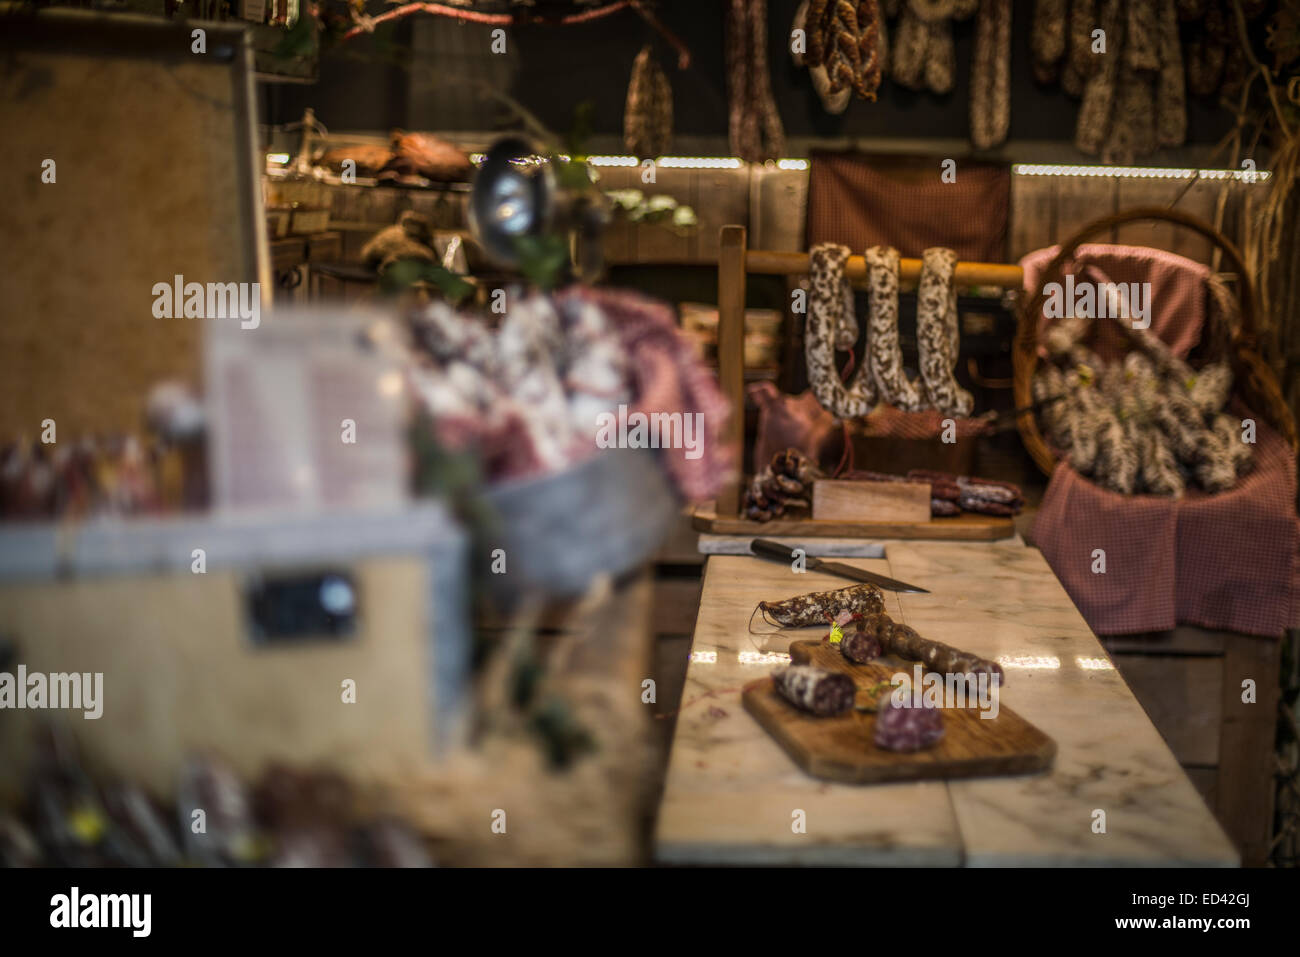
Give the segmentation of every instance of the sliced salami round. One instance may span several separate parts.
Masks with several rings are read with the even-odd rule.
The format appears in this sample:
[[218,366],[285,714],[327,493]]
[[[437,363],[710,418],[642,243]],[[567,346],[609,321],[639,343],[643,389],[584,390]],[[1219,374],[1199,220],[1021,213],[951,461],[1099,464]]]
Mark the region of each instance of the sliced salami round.
[[937,708],[925,706],[919,707],[901,706],[887,696],[881,703],[876,719],[874,734],[874,743],[882,749],[899,752],[915,752],[932,746],[940,740],[944,733],[942,714]]
[[842,655],[848,660],[860,664],[869,662],[881,656],[882,652],[882,644],[879,638],[860,628],[844,634],[839,644]]

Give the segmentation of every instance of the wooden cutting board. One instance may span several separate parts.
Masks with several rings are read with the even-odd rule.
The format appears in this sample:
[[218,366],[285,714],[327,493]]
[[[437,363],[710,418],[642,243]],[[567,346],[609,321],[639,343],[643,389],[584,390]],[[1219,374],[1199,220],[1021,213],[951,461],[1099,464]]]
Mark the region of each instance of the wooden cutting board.
[[752,537],[794,537],[885,538],[915,540],[947,540],[990,541],[1012,537],[1015,533],[1013,518],[964,513],[957,516],[932,519],[926,522],[841,521],[778,518],[768,522],[757,522],[734,516],[719,516],[714,505],[709,503],[696,508],[691,523],[696,531],[716,534]]
[[[770,676],[747,684],[741,694],[744,707],[805,771],[816,778],[857,784],[1018,774],[1045,770],[1053,764],[1056,742],[1003,704],[995,718],[983,719],[977,709],[943,709],[944,735],[934,747],[909,754],[878,749],[873,740],[876,713],[855,711],[836,717],[814,717],[793,707],[779,695]],[[866,701],[862,692],[902,671],[911,675],[914,663],[890,655],[864,666],[846,661],[836,646],[824,641],[794,641],[789,650],[794,664],[809,664],[850,674],[859,688],[859,706]]]

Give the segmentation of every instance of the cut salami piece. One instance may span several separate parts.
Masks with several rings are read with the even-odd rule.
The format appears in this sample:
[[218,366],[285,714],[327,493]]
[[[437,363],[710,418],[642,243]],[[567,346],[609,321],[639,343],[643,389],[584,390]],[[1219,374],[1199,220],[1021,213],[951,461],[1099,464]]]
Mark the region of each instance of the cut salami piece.
[[876,718],[873,742],[880,748],[898,752],[915,752],[932,746],[940,740],[944,734],[942,714],[938,709],[926,706],[920,707],[900,706],[887,696],[882,702]]
[[842,655],[848,660],[860,664],[866,663],[880,657],[882,653],[882,645],[880,639],[875,635],[862,628],[863,623],[859,621],[859,628],[855,630],[844,634],[839,644]]
[[872,584],[863,583],[836,590],[812,593],[774,602],[760,602],[758,608],[779,626],[795,628],[824,624],[834,620],[842,612],[848,612],[855,616],[862,616],[883,612],[884,604],[880,590]]
[[856,690],[854,682],[847,674],[830,671],[808,665],[790,665],[773,672],[774,685],[783,698],[799,709],[820,716],[833,716],[849,711],[854,705]]

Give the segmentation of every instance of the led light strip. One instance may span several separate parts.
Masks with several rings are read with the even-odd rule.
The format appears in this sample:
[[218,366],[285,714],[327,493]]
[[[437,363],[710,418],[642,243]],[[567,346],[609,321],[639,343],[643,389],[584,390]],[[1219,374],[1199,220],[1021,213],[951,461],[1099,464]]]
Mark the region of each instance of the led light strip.
[[633,156],[605,155],[594,155],[587,158],[587,163],[592,166],[597,167],[634,167],[639,165],[638,159]]
[[1273,174],[1265,170],[1169,168],[1066,165],[1017,164],[1012,167],[1015,175],[1034,176],[1069,176],[1131,178],[1176,179],[1184,180],[1194,178],[1220,180],[1233,179],[1251,183],[1252,174],[1256,182],[1266,181]]
[[1012,668],[1046,670],[1056,670],[1061,668],[1060,658],[1054,656],[1019,655],[1015,656],[1006,655],[997,657],[997,663],[1006,668]]
[[792,659],[789,653],[748,651],[740,651],[737,657],[738,663],[744,665],[769,665],[790,663]]
[[[655,165],[666,168],[691,169],[726,169],[739,168],[745,165],[743,160],[733,157],[660,156],[654,160]],[[617,155],[598,155],[588,157],[587,161],[589,165],[597,167],[632,167],[640,165],[640,160],[633,156]],[[776,160],[776,165],[779,169],[800,171],[809,169],[808,159],[792,158]]]
[[[1184,180],[1194,178],[1210,180],[1235,180],[1251,183],[1251,171],[1238,169],[1213,169],[1130,167],[1093,165],[1014,164],[1012,170],[1018,176],[1069,176]],[[732,157],[660,156],[654,162],[657,167],[681,169],[736,169],[746,164],[740,158]],[[637,167],[642,162],[637,157],[628,155],[592,155],[585,160],[591,167]],[[778,169],[789,171],[804,171],[810,168],[809,160],[800,158],[784,158],[775,162]],[[1272,175],[1271,171],[1259,170],[1253,172],[1254,182],[1266,182]],[[272,153],[267,156],[273,163],[288,164],[289,154]],[[470,153],[468,157],[474,166],[480,165],[485,157],[484,153]],[[568,161],[569,156],[559,156],[563,160]]]
[[739,168],[744,165],[741,159],[734,157],[685,157],[663,156],[656,159],[655,164],[660,167],[667,168],[696,169],[730,169]]

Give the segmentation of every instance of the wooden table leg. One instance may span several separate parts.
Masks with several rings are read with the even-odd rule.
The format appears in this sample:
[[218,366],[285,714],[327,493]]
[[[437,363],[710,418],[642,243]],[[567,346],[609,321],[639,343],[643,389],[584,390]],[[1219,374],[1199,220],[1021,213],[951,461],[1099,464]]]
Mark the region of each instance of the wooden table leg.
[[[1217,816],[1240,851],[1244,866],[1264,866],[1272,834],[1274,795],[1273,772],[1274,746],[1279,694],[1280,644],[1279,640],[1234,633],[1227,636],[1223,670],[1223,708],[1217,790]],[[1255,703],[1243,702],[1243,683],[1248,679],[1254,682]]]
[[718,263],[718,300],[719,314],[718,337],[719,376],[722,390],[733,406],[726,436],[735,451],[733,464],[735,473],[722,489],[717,498],[717,515],[731,517],[739,514],[742,482],[744,473],[744,339],[746,230],[743,226],[722,226]]

